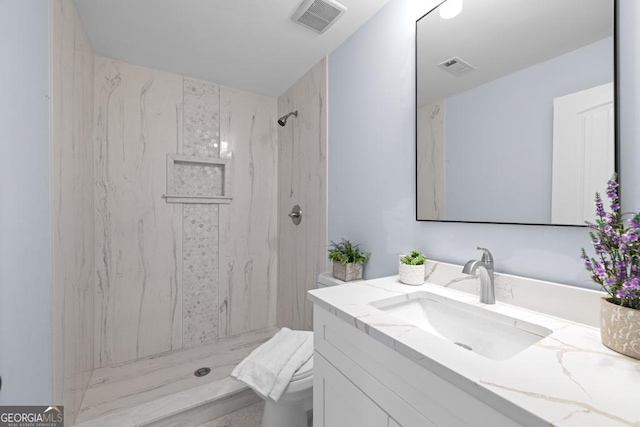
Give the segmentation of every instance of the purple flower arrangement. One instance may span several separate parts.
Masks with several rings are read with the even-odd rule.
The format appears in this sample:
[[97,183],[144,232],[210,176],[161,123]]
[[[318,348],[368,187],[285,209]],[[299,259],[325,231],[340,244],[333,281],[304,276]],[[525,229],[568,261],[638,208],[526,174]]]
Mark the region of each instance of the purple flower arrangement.
[[631,214],[631,218],[625,221],[620,210],[617,176],[614,174],[607,184],[606,195],[610,202],[610,212],[605,211],[604,204],[599,193],[596,193],[595,200],[596,219],[594,223],[586,222],[590,229],[590,236],[595,252],[595,257],[589,257],[583,247],[581,257],[593,281],[601,285],[611,297],[610,301],[615,304],[634,309],[640,309],[640,213]]

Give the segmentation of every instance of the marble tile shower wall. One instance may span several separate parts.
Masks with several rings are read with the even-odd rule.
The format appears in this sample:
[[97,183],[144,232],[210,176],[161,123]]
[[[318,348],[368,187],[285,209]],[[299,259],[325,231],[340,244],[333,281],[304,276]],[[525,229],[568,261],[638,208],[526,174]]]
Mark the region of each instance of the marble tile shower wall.
[[182,80],[180,76],[156,71],[96,56],[94,61],[95,93],[95,195],[96,227],[95,250],[97,277],[95,301],[95,366],[101,367],[182,347],[182,318],[181,283],[182,210],[180,204],[167,204],[163,198],[166,176],[166,153],[175,153],[180,145],[182,130]]
[[327,270],[327,133],[327,58],[319,62],[282,95],[278,99],[278,114],[282,115],[295,110],[300,111],[297,118],[291,117],[285,126],[278,129],[279,151],[279,208],[282,213],[289,213],[294,205],[300,205],[303,212],[302,222],[297,226],[285,215],[280,215],[278,283],[278,325],[296,329],[312,330],[312,305],[307,298],[307,291],[316,288],[317,276]]
[[277,189],[278,176],[277,99],[222,86],[220,92],[221,118],[221,157],[232,157],[232,191],[233,199],[230,205],[220,205],[220,259],[219,329],[221,337],[236,335],[276,324],[277,261],[279,256],[278,252]]
[[52,401],[58,403],[64,402],[67,417],[73,421],[79,408],[93,368],[93,293],[94,261],[92,256],[94,241],[93,191],[93,53],[72,0],[51,1],[51,54],[50,58],[51,64],[51,224],[53,249],[52,259],[51,321],[52,325]]
[[[106,366],[181,348],[211,343],[221,338],[275,325],[276,247],[276,99],[262,96],[100,57],[95,58],[95,116],[96,138],[95,158],[96,242],[95,367]],[[233,199],[230,204],[177,204],[165,202],[167,154],[177,154],[204,159],[231,158]],[[223,184],[220,168],[179,163],[174,171],[180,183],[191,194],[218,195]]]

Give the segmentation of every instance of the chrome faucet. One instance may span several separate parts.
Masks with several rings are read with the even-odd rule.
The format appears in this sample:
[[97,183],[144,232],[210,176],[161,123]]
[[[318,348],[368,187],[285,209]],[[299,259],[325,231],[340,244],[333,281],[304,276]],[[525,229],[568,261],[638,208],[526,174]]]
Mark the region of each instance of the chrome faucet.
[[475,274],[479,267],[481,268],[480,273],[481,286],[480,295],[480,302],[486,304],[495,304],[494,277],[494,268],[493,257],[489,250],[485,248],[479,247],[476,249],[484,251],[481,260],[471,260],[467,262],[463,268],[462,272],[466,274]]

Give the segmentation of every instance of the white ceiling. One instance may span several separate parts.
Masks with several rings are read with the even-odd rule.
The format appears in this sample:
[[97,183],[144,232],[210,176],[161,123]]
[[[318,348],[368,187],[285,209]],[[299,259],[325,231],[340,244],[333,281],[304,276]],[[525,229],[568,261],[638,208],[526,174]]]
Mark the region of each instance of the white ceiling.
[[[462,13],[451,20],[441,19],[438,12],[434,11],[421,20],[418,25],[418,64],[419,82],[418,105],[424,105],[470,89],[479,85],[595,42],[613,34],[613,0],[465,0]],[[474,66],[478,69],[455,77],[436,65],[456,55]]]
[[290,18],[303,0],[75,0],[79,12],[93,49],[96,54],[148,67],[181,74],[271,96],[279,96],[322,58],[335,49],[385,5],[390,0],[339,0],[349,9],[336,23],[323,34],[318,34],[293,22]]

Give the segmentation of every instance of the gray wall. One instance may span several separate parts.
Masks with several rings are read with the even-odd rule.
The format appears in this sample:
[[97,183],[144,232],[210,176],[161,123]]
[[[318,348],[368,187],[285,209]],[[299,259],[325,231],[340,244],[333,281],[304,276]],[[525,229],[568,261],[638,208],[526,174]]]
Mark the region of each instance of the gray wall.
[[343,236],[373,253],[364,271],[366,277],[378,277],[393,274],[397,269],[397,254],[415,246],[415,213],[414,140],[415,136],[414,73],[414,38],[415,18],[412,14],[411,0],[393,0],[329,56],[328,88],[329,136],[328,217],[329,239],[337,242]]
[[51,397],[50,282],[51,276],[50,245],[49,118],[49,2],[45,0],[0,0],[0,109],[0,141],[2,148],[0,159],[0,374],[3,380],[0,405],[21,404],[49,404]]
[[[595,43],[497,79],[446,99],[445,116],[446,156],[446,218],[450,220],[469,220],[495,222],[550,223],[552,208],[553,104],[555,98],[611,82],[613,77],[613,37],[608,37]],[[482,176],[484,191],[478,191],[477,179]],[[525,156],[527,161],[512,161]]]
[[[415,21],[438,1],[425,2],[420,8],[411,0],[393,0],[348,40],[329,56],[329,238],[335,240],[344,237],[360,243],[373,254],[365,270],[366,278],[397,274],[397,254],[415,248],[425,251],[429,258],[458,263],[480,256],[475,247],[481,245],[491,249],[494,254],[498,271],[593,288],[579,258],[580,247],[590,245],[586,230],[582,228],[480,224],[458,224],[415,221],[415,116],[414,95],[415,75],[414,42]],[[630,69],[640,41],[635,24],[639,18],[640,9],[634,0],[621,0],[623,18],[621,25],[623,66],[628,67],[622,78],[622,92],[628,92],[622,107],[622,145],[634,144],[636,133],[638,90],[638,68]],[[640,159],[638,148],[626,149],[628,157],[622,170],[626,203],[638,204],[640,198],[639,179],[630,177]]]

